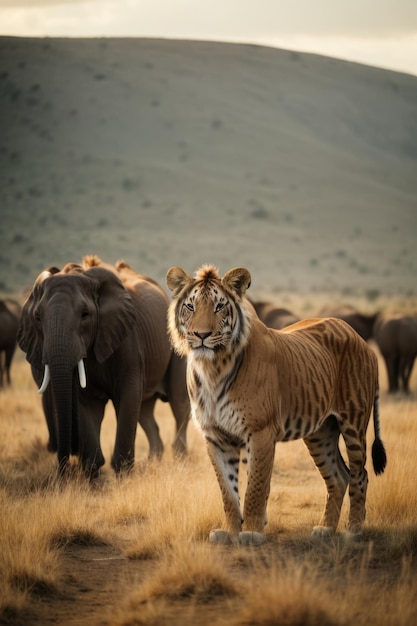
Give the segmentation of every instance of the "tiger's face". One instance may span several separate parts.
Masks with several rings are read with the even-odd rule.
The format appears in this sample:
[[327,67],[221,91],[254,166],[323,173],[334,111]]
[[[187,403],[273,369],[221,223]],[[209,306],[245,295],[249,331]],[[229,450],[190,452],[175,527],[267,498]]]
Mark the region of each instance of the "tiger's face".
[[187,342],[190,349],[194,351],[194,357],[212,359],[215,351],[219,351],[227,346],[231,340],[235,326],[233,313],[234,309],[233,305],[225,292],[217,284],[204,285],[195,285],[182,302],[179,313],[179,328]]
[[213,266],[205,266],[199,269],[194,279],[181,268],[171,268],[167,275],[167,283],[173,294],[173,300],[169,312],[169,329],[174,348],[181,355],[193,354],[194,358],[214,360],[219,353],[246,341],[249,333],[250,317],[241,298],[250,283],[250,273],[242,267],[231,270],[221,279]]

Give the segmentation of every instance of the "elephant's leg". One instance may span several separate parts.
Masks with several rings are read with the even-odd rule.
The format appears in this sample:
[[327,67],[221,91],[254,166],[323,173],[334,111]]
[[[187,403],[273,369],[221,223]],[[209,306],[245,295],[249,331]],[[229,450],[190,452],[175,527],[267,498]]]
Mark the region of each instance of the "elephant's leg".
[[174,441],[172,445],[175,456],[180,457],[187,453],[187,445],[186,438],[187,428],[190,416],[189,406],[188,401],[177,404],[174,402],[170,405],[176,422],[176,433]]
[[12,384],[11,383],[11,379],[10,372],[12,359],[15,351],[15,345],[11,345],[13,346],[9,346],[6,348],[5,359],[5,364],[6,380],[8,385]]
[[0,387],[4,386],[3,385],[4,370],[3,359],[3,350],[0,350]]
[[142,405],[139,418],[139,422],[145,433],[149,443],[149,459],[154,457],[159,458],[162,456],[164,448],[159,432],[159,428],[154,416],[154,407],[156,400],[156,396],[143,402]]
[[398,391],[399,369],[399,360],[397,356],[387,355],[389,356],[385,356],[385,361],[387,370],[389,386],[389,392],[393,393]]
[[100,442],[100,435],[101,425],[104,415],[106,401],[89,396],[88,400],[80,404],[80,410],[78,427],[79,435],[79,458],[84,471],[92,478],[98,477],[100,468],[105,464],[105,459],[102,452]]
[[137,427],[142,403],[142,394],[136,384],[130,384],[129,388],[125,389],[122,387],[113,399],[117,420],[117,425],[115,443],[111,464],[116,473],[126,470],[127,471],[133,467],[135,456],[135,443]]
[[186,385],[186,360],[173,353],[168,372],[167,385],[167,393],[171,408],[176,424],[176,434],[173,446],[174,454],[180,456],[186,453],[186,434],[191,412],[189,398]]
[[409,393],[409,382],[414,362],[414,357],[403,357],[400,361],[400,376],[404,392]]

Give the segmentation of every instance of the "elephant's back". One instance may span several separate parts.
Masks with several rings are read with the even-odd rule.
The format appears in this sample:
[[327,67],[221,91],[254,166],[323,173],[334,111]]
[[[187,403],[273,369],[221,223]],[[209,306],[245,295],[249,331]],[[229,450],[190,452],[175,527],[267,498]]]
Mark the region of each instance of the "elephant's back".
[[126,285],[131,294],[137,313],[137,319],[136,330],[139,342],[143,349],[145,359],[146,375],[146,385],[148,392],[158,385],[164,376],[169,364],[171,353],[171,348],[167,332],[167,320],[168,300],[166,294],[158,284],[143,278],[138,278],[133,284]]
[[138,340],[145,357],[146,379],[146,392],[151,394],[154,388],[158,387],[167,370],[171,354],[171,349],[167,332],[167,321],[168,299],[164,290],[154,279],[138,273],[122,260],[115,265],[117,274],[130,294],[137,313],[137,322],[136,329]]

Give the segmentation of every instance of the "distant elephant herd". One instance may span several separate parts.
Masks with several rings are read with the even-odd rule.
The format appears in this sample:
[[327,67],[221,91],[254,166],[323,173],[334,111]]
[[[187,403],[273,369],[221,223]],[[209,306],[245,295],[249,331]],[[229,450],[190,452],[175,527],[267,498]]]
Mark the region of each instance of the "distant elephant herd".
[[[40,393],[49,434],[48,449],[57,453],[60,471],[66,470],[71,454],[78,455],[82,468],[92,477],[96,476],[105,461],[100,444],[100,432],[106,404],[110,399],[115,407],[117,421],[115,442],[111,463],[116,473],[133,465],[137,423],[142,426],[149,442],[151,456],[161,456],[163,447],[154,413],[154,406],[157,399],[169,402],[176,422],[176,434],[173,447],[176,454],[186,452],[186,431],[190,413],[190,405],[186,387],[186,362],[172,351],[167,332],[167,313],[169,301],[165,291],[152,279],[137,273],[124,262],[108,265],[95,256],[85,256],[81,264],[69,263],[62,268],[50,267],[38,276],[22,307],[15,301],[8,299],[0,300],[0,387],[11,384],[10,367],[17,344],[24,351]],[[374,340],[383,357],[387,368],[390,394],[401,390],[408,394],[410,377],[417,351],[417,314],[379,312],[372,315],[363,314],[348,306],[332,309],[322,309],[316,317],[337,317],[343,319],[366,341]],[[300,319],[290,311],[267,302],[251,302],[259,318],[269,327],[281,330]]]
[[21,313],[21,306],[17,301],[10,299],[0,300],[0,388],[6,385],[10,385],[11,381],[10,372],[12,360],[15,352],[17,341],[17,335]]

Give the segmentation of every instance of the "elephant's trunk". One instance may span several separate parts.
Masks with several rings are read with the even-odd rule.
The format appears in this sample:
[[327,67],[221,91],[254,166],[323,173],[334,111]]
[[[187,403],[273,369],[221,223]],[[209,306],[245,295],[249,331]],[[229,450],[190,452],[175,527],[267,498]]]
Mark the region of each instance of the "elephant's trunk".
[[45,337],[43,349],[43,360],[45,364],[44,379],[39,391],[44,391],[47,387],[49,379],[52,387],[57,416],[57,446],[59,470],[63,474],[69,463],[70,455],[78,453],[79,444],[78,423],[78,391],[77,376],[74,370],[78,366],[79,378],[81,386],[86,387],[86,377],[82,357],[85,356],[83,347],[79,341],[77,335],[63,324],[64,315],[62,311],[57,311],[55,318],[50,318],[49,332]]
[[74,402],[73,385],[74,378],[73,371],[73,367],[69,361],[59,356],[58,358],[49,360],[49,367],[52,387],[56,405],[58,428],[57,439],[59,472],[63,474],[68,465],[71,452],[76,442],[72,442],[73,434],[73,422],[77,420],[77,406]]
[[[51,365],[45,364],[44,378],[38,393],[43,393],[46,389],[51,378],[53,391],[55,397],[58,420],[57,446],[59,473],[64,474],[69,463],[70,453],[76,454],[79,452],[78,413],[78,388],[75,378],[76,376],[73,367],[62,368],[59,362],[56,366],[52,360]],[[78,361],[78,375],[81,388],[86,388],[86,378],[83,360]]]

